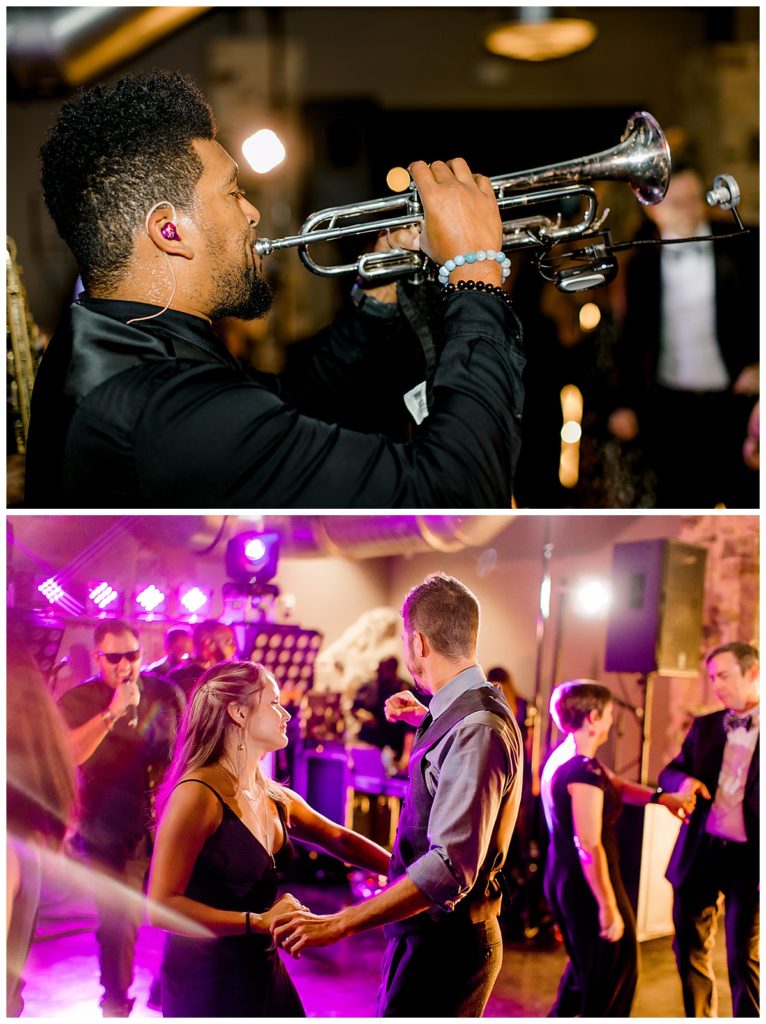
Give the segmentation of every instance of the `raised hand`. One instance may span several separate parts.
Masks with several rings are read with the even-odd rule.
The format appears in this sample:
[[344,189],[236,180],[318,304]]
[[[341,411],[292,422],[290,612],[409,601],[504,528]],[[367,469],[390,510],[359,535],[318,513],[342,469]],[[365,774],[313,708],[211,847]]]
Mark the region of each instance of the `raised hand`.
[[[409,169],[423,202],[424,220],[420,237],[420,248],[439,265],[456,255],[483,250],[499,250],[502,246],[502,224],[496,197],[489,178],[473,174],[464,159],[457,158],[447,162],[437,161],[429,165],[421,161],[414,162]],[[457,268],[451,276],[451,281],[469,277],[497,285],[501,283],[502,272],[498,263],[487,260]]]
[[427,712],[427,708],[409,691],[403,691],[389,697],[384,704],[384,711],[386,719],[391,723],[401,721],[416,727],[420,724]]

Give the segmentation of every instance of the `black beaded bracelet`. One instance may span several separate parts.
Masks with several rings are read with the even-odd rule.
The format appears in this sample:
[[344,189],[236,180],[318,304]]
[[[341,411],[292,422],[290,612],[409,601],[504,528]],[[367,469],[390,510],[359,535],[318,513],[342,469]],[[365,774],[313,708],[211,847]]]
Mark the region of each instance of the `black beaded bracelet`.
[[465,280],[461,279],[456,284],[451,282],[444,287],[445,297],[456,292],[469,291],[483,292],[494,295],[510,306],[511,302],[510,294],[503,288],[483,281]]
[[251,912],[247,911],[245,914],[246,935],[251,935],[252,931],[251,920]]
[[663,789],[658,786],[651,795],[649,799],[649,803],[659,803],[661,795],[663,794]]

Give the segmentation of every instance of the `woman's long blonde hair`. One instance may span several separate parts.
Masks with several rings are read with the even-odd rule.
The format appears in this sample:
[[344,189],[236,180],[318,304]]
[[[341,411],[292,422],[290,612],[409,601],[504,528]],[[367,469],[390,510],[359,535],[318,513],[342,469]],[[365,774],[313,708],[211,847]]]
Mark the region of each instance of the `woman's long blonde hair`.
[[[269,674],[263,665],[247,661],[226,661],[213,666],[202,675],[191,694],[181,720],[171,763],[157,794],[156,809],[157,821],[161,817],[172,791],[182,777],[201,768],[223,761],[227,734],[247,728],[251,717],[259,706]],[[284,789],[263,774],[261,767],[256,765],[256,778],[273,800],[284,803],[286,799]],[[247,709],[247,716],[243,726],[236,725],[228,712],[230,703],[235,703]],[[236,787],[239,766],[235,765],[230,773]]]

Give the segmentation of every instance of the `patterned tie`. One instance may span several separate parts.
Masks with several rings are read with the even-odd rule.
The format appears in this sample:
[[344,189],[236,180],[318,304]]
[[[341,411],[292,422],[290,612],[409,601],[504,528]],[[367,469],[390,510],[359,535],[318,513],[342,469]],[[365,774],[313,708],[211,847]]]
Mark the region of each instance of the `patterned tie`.
[[741,716],[732,711],[727,711],[723,720],[723,726],[726,733],[739,728],[743,728],[748,732],[752,724],[752,715],[747,715]]

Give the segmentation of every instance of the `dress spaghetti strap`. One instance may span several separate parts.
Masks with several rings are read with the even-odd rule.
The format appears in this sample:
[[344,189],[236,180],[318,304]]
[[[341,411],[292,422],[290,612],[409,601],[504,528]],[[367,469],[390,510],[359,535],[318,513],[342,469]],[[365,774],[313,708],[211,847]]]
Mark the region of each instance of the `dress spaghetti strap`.
[[198,779],[192,778],[188,778],[179,781],[174,788],[174,789],[181,785],[191,782],[195,782],[208,788],[217,797],[219,801],[224,807],[228,806],[219,793],[211,786],[208,783]]

